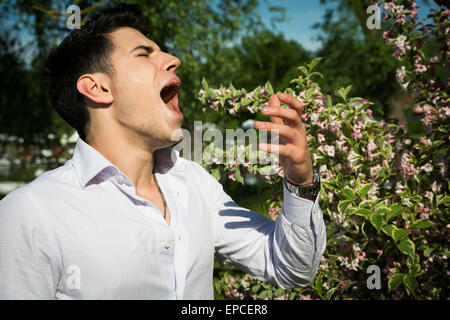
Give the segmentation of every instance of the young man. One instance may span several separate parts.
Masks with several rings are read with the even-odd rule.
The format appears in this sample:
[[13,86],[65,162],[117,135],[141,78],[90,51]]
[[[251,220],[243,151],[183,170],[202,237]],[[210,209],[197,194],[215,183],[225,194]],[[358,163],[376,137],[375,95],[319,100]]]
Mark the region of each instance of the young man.
[[[302,104],[289,95],[273,95],[270,100],[272,122],[265,122],[254,125],[259,129],[278,129],[284,144],[280,146],[280,161],[285,171],[283,212],[275,223],[260,214],[238,206],[223,190],[221,185],[198,164],[183,158],[170,148],[174,143],[173,133],[179,131],[183,116],[178,107],[178,92],[181,82],[174,73],[181,63],[176,57],[161,51],[157,44],[146,37],[145,19],[135,6],[123,5],[101,12],[82,28],[71,33],[50,55],[46,64],[51,101],[58,112],[80,135],[72,158],[63,166],[45,173],[27,185],[8,194],[0,203],[0,299],[213,299],[213,256],[231,263],[260,279],[270,281],[283,288],[306,286],[313,280],[326,244],[325,226],[316,197],[319,185],[313,169],[306,141],[306,133],[300,119]],[[289,109],[280,109],[280,100],[289,105]]]

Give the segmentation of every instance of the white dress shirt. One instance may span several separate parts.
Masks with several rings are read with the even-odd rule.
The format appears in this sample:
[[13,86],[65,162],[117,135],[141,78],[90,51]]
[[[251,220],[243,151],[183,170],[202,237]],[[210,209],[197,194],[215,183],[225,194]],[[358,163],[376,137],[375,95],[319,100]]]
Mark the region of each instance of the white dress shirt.
[[313,280],[326,244],[325,226],[317,198],[315,203],[292,194],[284,187],[282,212],[275,223],[259,213],[240,207],[224,192],[221,184],[197,163],[183,158],[172,147],[155,151],[154,164],[155,176],[165,197],[171,216],[170,226],[166,223],[157,207],[149,201],[137,195],[134,186],[124,174],[101,154],[79,138],[72,158],[59,168],[46,172],[28,184],[8,194],[0,203],[0,299],[213,299],[213,272],[214,258],[231,263],[261,280],[270,281],[283,288],[288,288],[308,285]]

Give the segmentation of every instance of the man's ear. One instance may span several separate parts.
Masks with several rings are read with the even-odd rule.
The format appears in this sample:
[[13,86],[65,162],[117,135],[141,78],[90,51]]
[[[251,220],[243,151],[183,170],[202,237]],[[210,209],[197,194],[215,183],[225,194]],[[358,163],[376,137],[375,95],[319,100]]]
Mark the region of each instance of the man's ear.
[[109,104],[113,102],[113,98],[112,94],[109,80],[106,74],[99,73],[92,74],[85,74],[80,77],[77,82],[77,88],[79,92],[87,98],[96,103],[101,104]]

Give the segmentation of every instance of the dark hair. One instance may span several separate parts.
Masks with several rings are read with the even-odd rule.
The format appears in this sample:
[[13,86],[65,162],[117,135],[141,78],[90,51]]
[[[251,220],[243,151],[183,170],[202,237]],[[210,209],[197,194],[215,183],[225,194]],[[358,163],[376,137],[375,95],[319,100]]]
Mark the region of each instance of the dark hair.
[[57,47],[52,50],[44,63],[43,68],[48,93],[53,106],[61,117],[78,132],[79,136],[85,141],[86,135],[86,130],[90,120],[86,104],[82,94],[76,89],[76,84],[80,76],[89,73],[102,72],[112,76],[115,71],[109,59],[115,48],[112,40],[108,34],[121,27],[131,27],[144,34],[148,34],[148,21],[136,5],[122,4],[115,7],[103,9],[89,20],[85,25],[69,34]]

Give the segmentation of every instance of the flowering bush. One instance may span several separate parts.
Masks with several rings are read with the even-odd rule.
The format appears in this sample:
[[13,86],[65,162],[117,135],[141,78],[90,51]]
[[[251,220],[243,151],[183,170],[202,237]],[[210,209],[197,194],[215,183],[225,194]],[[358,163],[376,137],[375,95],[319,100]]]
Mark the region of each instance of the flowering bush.
[[[432,10],[429,17],[433,22],[425,26],[423,21],[415,22],[417,8],[414,1],[384,2],[384,19],[391,22],[392,27],[383,33],[387,43],[394,47],[394,56],[402,65],[397,72],[399,83],[413,95],[417,107],[424,112],[423,122],[427,136],[419,137],[411,136],[404,127],[373,118],[370,102],[361,98],[349,97],[351,86],[339,89],[333,96],[323,93],[314,79],[323,75],[313,70],[321,58],[313,60],[309,65],[299,67],[300,76],[292,81],[296,88],[284,90],[304,103],[303,122],[307,131],[314,164],[320,171],[323,183],[320,195],[320,202],[327,228],[327,247],[314,282],[309,288],[284,290],[262,282],[228,267],[223,268],[215,282],[216,292],[229,298],[250,299],[403,299],[407,298],[440,299],[448,297],[448,256],[449,209],[448,178],[449,137],[448,133],[450,114],[448,91],[449,24],[449,10]],[[256,112],[266,104],[273,91],[270,82],[250,92],[232,87],[213,89],[204,81],[199,100],[213,109],[236,116]],[[282,190],[282,168],[277,167],[269,178],[263,174],[261,165],[238,164],[234,162],[222,166],[215,164],[202,164],[218,178],[222,172],[232,179],[242,182],[247,172],[261,177],[274,186],[273,190]],[[281,192],[276,192],[266,201],[267,213],[274,220],[281,211]],[[369,289],[366,281],[369,276],[367,270],[373,264],[381,269],[381,288]],[[430,57],[421,49],[427,37],[433,37],[439,49]],[[251,146],[237,146],[248,154]]]

